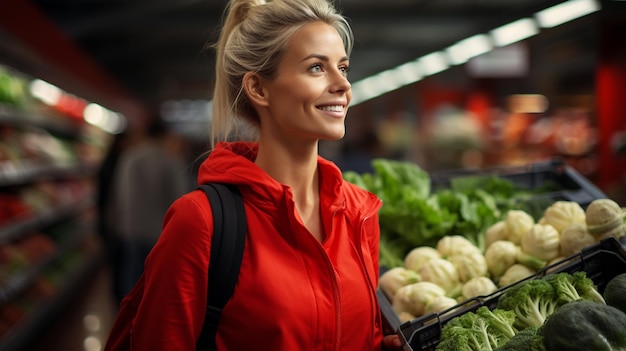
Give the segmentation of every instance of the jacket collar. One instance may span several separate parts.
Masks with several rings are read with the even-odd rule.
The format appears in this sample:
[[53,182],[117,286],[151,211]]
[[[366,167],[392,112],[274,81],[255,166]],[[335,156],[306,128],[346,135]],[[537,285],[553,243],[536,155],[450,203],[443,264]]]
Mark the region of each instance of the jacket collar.
[[[246,196],[248,200],[257,201],[260,207],[276,208],[278,204],[286,204],[291,197],[291,191],[289,187],[278,182],[272,178],[254,163],[258,149],[258,143],[252,142],[219,142],[207,159],[201,164],[198,175],[198,183],[218,182],[238,185],[244,194],[250,192],[255,196]],[[335,164],[318,155],[318,167],[320,174],[321,183],[320,187],[322,206],[332,209],[342,208],[346,205],[342,188],[343,184],[342,173]]]

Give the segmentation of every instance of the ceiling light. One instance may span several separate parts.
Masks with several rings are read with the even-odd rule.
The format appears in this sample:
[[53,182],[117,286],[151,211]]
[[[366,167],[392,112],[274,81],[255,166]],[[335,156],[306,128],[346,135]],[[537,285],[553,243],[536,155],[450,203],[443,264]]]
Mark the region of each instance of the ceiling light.
[[59,88],[49,83],[39,79],[34,79],[30,84],[29,88],[30,92],[33,96],[49,106],[53,106],[57,105],[61,98],[63,93]]
[[528,38],[534,35],[538,34],[539,30],[534,20],[530,18],[523,18],[497,28],[490,32],[493,41],[495,45],[500,47],[509,45]]
[[594,0],[569,0],[541,11],[535,14],[535,17],[542,28],[551,28],[561,24],[581,17],[597,11],[601,8],[598,2]]
[[424,76],[433,75],[442,71],[446,70],[449,66],[446,60],[445,55],[441,52],[434,52],[424,56],[419,59],[420,66],[424,75]]
[[485,53],[492,49],[492,45],[488,37],[483,34],[478,34],[462,40],[446,49],[446,52],[451,63],[456,65],[465,63],[470,59]]

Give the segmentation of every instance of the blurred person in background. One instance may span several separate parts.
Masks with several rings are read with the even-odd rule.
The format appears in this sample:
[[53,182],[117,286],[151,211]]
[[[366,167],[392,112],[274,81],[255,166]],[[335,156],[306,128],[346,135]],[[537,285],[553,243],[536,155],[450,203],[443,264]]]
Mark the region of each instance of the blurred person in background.
[[131,141],[121,153],[112,179],[111,194],[107,222],[116,236],[117,247],[113,265],[112,264],[115,297],[119,303],[132,288],[143,271],[144,261],[159,237],[165,213],[174,200],[191,189],[192,185],[186,171],[185,142],[181,136],[168,129],[157,115],[148,122],[146,129],[137,127]]
[[[216,47],[216,76],[212,120],[212,150],[199,169],[198,183],[233,183],[242,192],[248,228],[239,278],[232,297],[222,310],[216,340],[217,350],[401,350],[400,338],[394,334],[383,337],[383,322],[376,292],[378,279],[380,232],[378,218],[381,201],[373,194],[343,180],[341,169],[318,154],[320,140],[338,140],[344,137],[346,115],[352,94],[348,76],[353,38],[349,24],[327,0],[230,0]],[[205,317],[208,289],[220,289],[212,286],[207,289],[213,221],[210,205],[203,191],[192,191],[175,202],[166,215],[161,236],[146,261],[143,294],[132,322],[132,340],[135,350],[195,350]],[[237,141],[237,127],[243,124],[257,131],[255,141]]]
[[[114,187],[114,183],[113,178],[121,155],[129,142],[129,137],[127,131],[115,135],[102,162],[97,174],[96,202],[97,216],[97,231],[102,243],[106,262],[113,271],[118,271],[114,268],[117,263],[119,244],[119,235],[114,232],[115,228],[115,221],[110,219],[113,215],[112,213],[114,205],[111,200]],[[113,283],[111,283],[113,296],[119,296],[123,293],[115,291],[119,287]]]

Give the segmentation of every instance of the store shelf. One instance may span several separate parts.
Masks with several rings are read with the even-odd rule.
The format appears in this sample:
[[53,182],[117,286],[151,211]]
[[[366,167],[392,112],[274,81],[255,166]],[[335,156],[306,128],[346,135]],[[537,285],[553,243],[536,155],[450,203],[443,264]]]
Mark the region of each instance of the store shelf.
[[35,217],[17,221],[7,226],[0,229],[0,244],[2,244],[30,234],[34,231],[51,225],[59,221],[76,215],[93,206],[93,199],[89,196],[79,199],[75,202],[49,209],[37,214]]
[[[84,121],[78,111],[62,104],[46,105],[25,90],[25,95],[10,103],[0,103],[0,193],[1,197],[0,252],[7,254],[0,257],[2,273],[0,283],[0,350],[15,351],[34,341],[33,337],[55,320],[79,290],[79,284],[90,275],[104,255],[95,231],[94,209],[94,178],[104,151],[104,143],[98,139],[102,134]],[[26,84],[34,79],[13,70],[6,70],[11,77]]]
[[11,351],[20,350],[34,341],[33,336],[38,334],[55,320],[56,318],[71,301],[77,293],[76,288],[90,277],[102,260],[102,252],[82,254],[83,260],[78,264],[73,265],[73,270],[65,274],[65,278],[59,287],[56,294],[50,299],[42,299],[30,308],[29,312],[4,338],[0,339],[0,351]]
[[84,164],[74,165],[54,165],[42,164],[37,161],[23,160],[18,164],[8,161],[0,162],[0,187],[12,186],[28,184],[37,181],[58,179],[83,177],[92,176],[96,171],[95,167]]
[[76,135],[79,131],[79,125],[74,121],[68,118],[64,118],[60,116],[50,116],[43,113],[18,109],[12,106],[0,103],[0,124],[27,127],[35,127],[44,129],[60,135],[69,136]]
[[94,233],[86,226],[80,226],[75,233],[70,235],[61,242],[57,243],[58,247],[56,251],[47,257],[43,257],[40,261],[20,272],[15,273],[6,281],[0,284],[0,306],[11,301],[16,298],[32,285],[35,280],[50,266],[69,253],[79,249],[82,244]]

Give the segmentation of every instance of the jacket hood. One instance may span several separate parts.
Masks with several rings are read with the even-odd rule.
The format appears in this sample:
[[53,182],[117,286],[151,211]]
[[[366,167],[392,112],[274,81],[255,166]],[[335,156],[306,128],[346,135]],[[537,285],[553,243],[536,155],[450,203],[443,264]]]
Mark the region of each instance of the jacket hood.
[[[254,163],[258,149],[258,144],[253,142],[219,142],[205,161],[201,164],[198,175],[199,184],[211,182],[217,182],[238,185],[242,192],[252,192],[258,200],[265,202],[268,207],[276,207],[276,204],[285,203],[286,196],[291,197],[291,191],[289,187],[278,182]],[[345,195],[341,188],[344,184],[341,171],[335,164],[318,155],[318,166],[321,180],[321,187],[320,191],[326,194],[338,194],[334,199],[327,199],[332,203],[326,203],[325,206],[340,207],[345,207]]]

